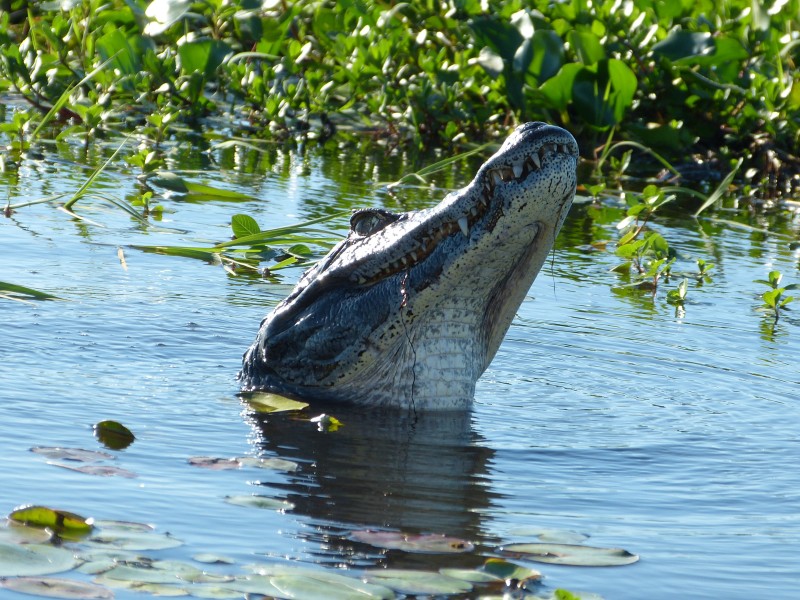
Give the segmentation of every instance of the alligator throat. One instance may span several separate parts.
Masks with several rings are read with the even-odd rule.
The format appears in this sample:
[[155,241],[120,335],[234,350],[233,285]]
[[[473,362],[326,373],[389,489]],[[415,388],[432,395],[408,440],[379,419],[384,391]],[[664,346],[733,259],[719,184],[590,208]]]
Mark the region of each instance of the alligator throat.
[[380,209],[363,209],[352,214],[350,235],[303,276],[291,294],[263,321],[256,339],[244,356],[240,379],[244,391],[265,390],[302,399],[430,409],[462,409],[470,406],[476,381],[490,363],[518,308],[544,262],[572,202],[576,187],[577,144],[565,130],[540,123],[528,123],[516,129],[493,157],[487,160],[467,186],[446,196],[439,205],[425,210],[399,214]]

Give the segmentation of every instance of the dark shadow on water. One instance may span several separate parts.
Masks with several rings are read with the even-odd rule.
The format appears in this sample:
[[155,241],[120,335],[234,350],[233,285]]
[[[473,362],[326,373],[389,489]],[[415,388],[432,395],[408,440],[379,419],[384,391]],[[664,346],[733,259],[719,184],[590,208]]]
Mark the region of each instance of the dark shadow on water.
[[[415,418],[406,413],[369,411],[337,408],[335,415],[344,425],[336,431],[322,432],[315,423],[286,414],[258,415],[253,419],[260,431],[261,456],[274,456],[299,462],[298,470],[288,474],[285,483],[269,486],[281,488],[295,507],[291,514],[297,515],[299,536],[308,542],[320,562],[364,566],[375,564],[409,568],[430,568],[433,564],[474,566],[483,562],[480,552],[482,545],[493,547],[497,542],[484,529],[483,520],[495,494],[489,486],[488,468],[493,452],[472,429],[470,413],[426,414]],[[476,552],[456,557],[381,550],[349,539],[351,532],[368,528],[394,530],[410,533],[437,533],[469,540],[476,544]]]

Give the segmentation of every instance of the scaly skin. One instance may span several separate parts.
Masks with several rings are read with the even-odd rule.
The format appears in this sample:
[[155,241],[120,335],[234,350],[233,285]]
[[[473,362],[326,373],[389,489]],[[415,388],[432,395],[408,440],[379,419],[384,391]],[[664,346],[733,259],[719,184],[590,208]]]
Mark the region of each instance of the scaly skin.
[[406,407],[422,410],[461,410],[471,406],[476,381],[491,362],[515,314],[552,247],[575,194],[578,147],[571,135],[562,129],[540,123],[528,123],[517,128],[467,186],[446,196],[437,207],[400,214],[374,209],[354,212],[349,236],[304,275],[290,295],[263,321],[255,341],[245,354],[240,378],[243,391],[266,390],[300,399],[356,403],[364,405]]

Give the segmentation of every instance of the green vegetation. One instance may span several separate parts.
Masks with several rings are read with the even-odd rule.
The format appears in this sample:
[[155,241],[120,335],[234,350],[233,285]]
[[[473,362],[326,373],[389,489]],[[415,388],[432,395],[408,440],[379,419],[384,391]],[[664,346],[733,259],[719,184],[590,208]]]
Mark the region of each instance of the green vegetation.
[[769,289],[762,294],[763,305],[759,308],[774,317],[774,323],[778,321],[782,310],[788,310],[787,305],[794,300],[794,297],[784,295],[786,291],[800,289],[800,285],[796,284],[781,286],[783,275],[778,271],[771,271],[768,275],[768,280],[756,280],[755,283],[766,285]]
[[23,95],[31,108],[5,124],[14,148],[21,149],[45,131],[26,132],[31,124],[70,123],[57,134],[91,139],[111,130],[145,126],[155,146],[176,126],[230,113],[247,119],[254,136],[317,138],[331,136],[338,127],[379,132],[394,143],[424,146],[487,140],[506,133],[509,122],[542,119],[564,125],[577,134],[586,155],[603,143],[607,153],[621,147],[614,138],[655,156],[702,165],[708,173],[730,170],[725,165],[744,155],[752,192],[774,196],[792,184],[799,128],[800,87],[795,84],[799,0],[776,0],[768,4],[737,1],[721,5],[712,1],[665,3],[650,1],[592,3],[582,0],[559,3],[510,0],[489,5],[479,0],[409,3],[235,0],[67,1],[43,3],[5,0],[0,5],[0,89]]
[[[0,108],[0,174],[16,174],[26,161],[46,153],[54,143],[103,147],[104,157],[76,191],[33,200],[6,198],[5,215],[34,204],[58,202],[74,218],[79,204],[94,199],[123,210],[143,228],[156,228],[164,213],[163,192],[177,193],[186,199],[246,200],[242,194],[195,181],[176,171],[166,152],[178,142],[196,140],[219,151],[230,148],[259,154],[275,142],[296,145],[338,138],[417,153],[442,148],[443,153],[394,184],[430,183],[432,176],[475,153],[484,153],[518,122],[538,119],[562,125],[574,133],[592,170],[584,189],[597,207],[622,199],[628,208],[618,226],[621,287],[655,297],[660,283],[670,282],[678,257],[665,232],[651,228],[658,216],[671,211],[698,216],[717,206],[735,188],[736,206],[779,211],[800,182],[800,90],[797,61],[800,44],[800,0],[666,3],[644,0],[596,3],[580,0],[555,3],[524,0],[394,3],[348,0],[343,2],[260,0],[64,0],[53,2],[0,0],[0,97],[16,98],[12,109]],[[250,216],[233,216],[233,241],[197,247],[139,245],[138,249],[219,262],[230,272],[257,272],[260,262],[271,261],[265,275],[291,265],[304,265],[333,244],[337,236],[308,224],[276,231],[262,231]],[[138,192],[126,199],[94,190],[96,180],[119,156],[137,175]],[[666,300],[683,308],[688,288],[682,284]],[[19,289],[10,294],[7,283],[2,297],[44,298]],[[700,258],[700,275],[680,273],[699,285],[708,280]]]

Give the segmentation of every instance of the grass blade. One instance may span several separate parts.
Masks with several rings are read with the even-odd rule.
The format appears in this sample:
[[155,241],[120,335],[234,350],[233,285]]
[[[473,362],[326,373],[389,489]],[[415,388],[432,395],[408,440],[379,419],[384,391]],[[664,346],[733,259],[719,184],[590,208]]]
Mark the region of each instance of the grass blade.
[[705,210],[716,202],[727,190],[743,162],[743,158],[739,158],[733,168],[709,197],[705,201],[701,207],[694,213],[694,217],[698,216]]

